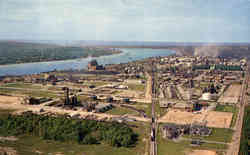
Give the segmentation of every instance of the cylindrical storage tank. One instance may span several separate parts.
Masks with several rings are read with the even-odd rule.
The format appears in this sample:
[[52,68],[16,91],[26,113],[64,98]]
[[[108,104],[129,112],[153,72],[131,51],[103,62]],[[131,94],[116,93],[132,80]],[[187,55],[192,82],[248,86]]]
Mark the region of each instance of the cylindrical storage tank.
[[212,95],[209,93],[205,93],[203,94],[202,95],[202,100],[211,100],[212,99]]

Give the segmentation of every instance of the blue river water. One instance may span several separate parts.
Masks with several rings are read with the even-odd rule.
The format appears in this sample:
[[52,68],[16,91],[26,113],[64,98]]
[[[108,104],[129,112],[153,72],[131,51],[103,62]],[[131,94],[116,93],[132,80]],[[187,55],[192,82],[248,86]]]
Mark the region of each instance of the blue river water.
[[92,60],[92,59],[96,59],[97,60],[99,64],[114,64],[125,63],[137,60],[139,60],[151,57],[164,56],[168,56],[175,53],[176,52],[165,49],[159,49],[131,48],[133,49],[127,48],[121,49],[123,52],[119,54],[116,54],[107,56],[103,56],[95,58],[90,58],[92,57],[77,59],[72,60],[56,61],[44,62],[28,63],[20,64],[6,65],[0,66],[0,76],[13,75],[37,74],[43,72],[47,72],[55,70],[60,70],[79,69],[83,69],[87,67],[88,62]]

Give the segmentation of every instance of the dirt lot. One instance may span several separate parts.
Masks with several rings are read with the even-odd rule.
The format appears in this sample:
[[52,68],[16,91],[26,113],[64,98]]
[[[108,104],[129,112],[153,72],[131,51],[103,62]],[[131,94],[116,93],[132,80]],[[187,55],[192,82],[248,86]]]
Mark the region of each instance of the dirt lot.
[[240,95],[241,94],[241,90],[242,86],[238,84],[232,84],[234,85],[230,85],[229,87],[223,95],[219,98],[218,102],[225,103],[237,103]]
[[145,98],[149,101],[153,100],[152,99],[152,78],[148,73],[147,75],[147,79],[148,77],[147,82],[145,94]]
[[21,103],[21,98],[20,97],[8,96],[4,96],[0,95],[0,103],[10,104],[15,103]]
[[167,122],[171,123],[182,124],[190,124],[195,122],[199,122],[201,123],[206,121],[208,127],[225,128],[230,128],[230,126],[233,114],[228,112],[217,112],[213,111],[203,112],[199,114],[195,114],[191,112],[182,111],[178,110],[170,110],[166,115],[160,118],[158,122],[167,123]]
[[[116,118],[120,116],[118,115],[111,115],[103,113],[100,113],[86,112],[79,109],[77,111],[73,110],[68,110],[57,107],[44,106],[46,105],[44,104],[36,105],[20,104],[19,97],[5,96],[0,96],[0,109],[17,110],[15,111],[17,114],[25,111],[32,111],[36,113],[40,113],[38,112],[42,109],[46,112],[44,113],[63,114],[68,114],[72,116],[75,115],[80,115],[79,117],[84,119],[87,118],[91,118],[97,120],[108,120],[112,118]],[[151,120],[147,118],[133,116],[127,115],[128,118],[134,119],[138,121],[148,122]],[[5,104],[7,103],[12,103],[10,104]]]
[[116,95],[122,96],[120,97],[134,98],[143,98],[144,96],[144,92],[140,92],[131,90],[120,90],[120,93]]
[[193,151],[187,154],[188,155],[216,155],[216,152],[215,151],[205,150],[193,150]]

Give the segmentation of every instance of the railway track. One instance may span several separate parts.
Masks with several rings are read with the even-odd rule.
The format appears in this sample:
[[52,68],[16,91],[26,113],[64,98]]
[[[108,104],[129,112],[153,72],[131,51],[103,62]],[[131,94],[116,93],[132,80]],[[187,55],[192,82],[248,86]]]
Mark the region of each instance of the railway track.
[[151,81],[152,89],[151,94],[152,98],[151,102],[152,100],[152,111],[151,130],[151,134],[150,138],[151,146],[150,155],[157,155],[157,143],[156,138],[157,122],[156,124],[157,120],[155,113],[156,96],[156,88],[155,75],[156,71],[154,65],[152,65],[152,67],[151,74],[148,75],[150,75],[152,80]]

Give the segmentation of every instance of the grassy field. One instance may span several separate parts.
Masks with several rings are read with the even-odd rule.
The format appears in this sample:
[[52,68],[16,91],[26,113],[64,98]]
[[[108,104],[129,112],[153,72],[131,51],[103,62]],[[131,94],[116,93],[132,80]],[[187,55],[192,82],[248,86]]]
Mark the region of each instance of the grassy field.
[[190,145],[190,141],[180,141],[176,142],[169,140],[163,139],[163,138],[158,136],[157,140],[158,144],[158,148],[157,149],[158,151],[158,155],[186,155],[186,153],[191,151],[192,150],[197,149],[202,150],[217,150],[218,152],[225,151],[226,148],[227,150],[227,145],[221,144],[204,143],[199,146],[192,146]]
[[36,85],[32,84],[18,83],[8,83],[10,84],[5,84],[1,86],[6,87],[21,88],[25,88],[36,89],[40,89],[43,87]]
[[145,89],[145,85],[141,84],[127,84],[128,86],[129,91],[130,90],[139,91],[143,92]]
[[148,104],[148,108],[145,110],[147,111],[145,111],[147,116],[150,117],[152,116],[152,103],[146,103]]
[[158,117],[161,117],[167,113],[167,109],[165,108],[160,108],[160,106],[159,101],[156,101],[155,108],[155,112]]
[[[104,143],[100,144],[90,145],[82,145],[75,143],[68,142],[70,143],[59,142],[48,140],[42,140],[41,138],[33,136],[27,135],[23,135],[16,137],[19,139],[16,141],[0,141],[0,146],[3,147],[10,147],[14,149],[18,152],[19,155],[30,155],[47,154],[54,155],[57,153],[61,153],[65,155],[107,155],[128,155],[126,154],[133,155],[144,155],[147,150],[148,153],[149,145],[148,141],[149,139],[150,128],[149,124],[147,124],[136,122],[134,122],[129,125],[135,125],[138,127],[133,127],[133,130],[139,135],[137,144],[133,147],[128,148],[120,147],[112,147],[109,145]],[[0,110],[0,117],[7,117],[7,114],[13,111],[4,110]]]
[[249,136],[250,130],[250,107],[249,105],[245,107],[243,122],[243,126],[241,135],[240,146],[240,150],[239,155],[245,155],[250,154],[250,149],[249,151],[250,145],[250,140]]
[[66,155],[83,155],[81,154],[96,155],[106,154],[113,155],[125,155],[128,153],[132,155],[136,155],[139,152],[143,153],[144,149],[135,147],[136,148],[115,148],[110,146],[106,144],[92,145],[81,145],[74,143],[64,143],[52,141],[42,140],[41,139],[37,137],[24,135],[25,136],[20,136],[18,141],[12,142],[9,141],[5,142],[0,142],[0,146],[5,147],[11,147],[17,150],[17,152],[21,155],[32,155],[39,154],[35,152],[42,152],[42,154],[51,154],[62,153]]
[[233,117],[230,125],[231,128],[234,127],[236,122],[239,110],[237,107],[229,105],[217,105],[215,111],[224,112],[229,112],[233,113]]
[[233,133],[233,130],[229,129],[219,128],[212,128],[212,133],[211,135],[207,137],[195,136],[189,136],[185,135],[184,137],[189,138],[198,138],[209,141],[224,142],[226,143],[231,142],[232,137]]
[[105,113],[108,113],[106,114],[118,115],[122,115],[129,114],[138,115],[138,112],[135,111],[127,108],[121,107],[115,107],[113,108]]
[[84,84],[91,85],[97,86],[95,87],[102,86],[108,84],[108,82],[98,81],[86,81],[88,82],[84,82]]
[[5,88],[0,88],[0,93],[3,94],[13,94],[18,95],[16,94],[22,95],[26,95],[34,97],[52,97],[50,98],[58,97],[58,95],[54,93],[47,91],[30,91],[24,90],[26,91],[22,90],[13,89]]

